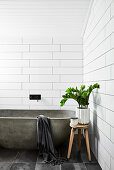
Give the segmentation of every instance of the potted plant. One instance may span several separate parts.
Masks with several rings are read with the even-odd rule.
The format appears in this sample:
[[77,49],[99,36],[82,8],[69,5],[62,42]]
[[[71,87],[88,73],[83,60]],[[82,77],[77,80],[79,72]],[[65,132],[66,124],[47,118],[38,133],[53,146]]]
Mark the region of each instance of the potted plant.
[[79,123],[84,124],[88,124],[90,119],[90,109],[88,108],[89,102],[89,98],[91,93],[93,89],[98,88],[100,88],[100,85],[97,83],[93,84],[95,85],[91,85],[87,88],[89,89],[85,89],[85,85],[81,85],[80,89],[79,90],[76,85],[76,88],[69,88],[66,90],[66,94],[62,96],[63,98],[60,103],[61,103],[61,106],[65,106],[64,105],[68,99],[73,99],[78,102],[79,107],[77,108],[76,113],[77,114]]

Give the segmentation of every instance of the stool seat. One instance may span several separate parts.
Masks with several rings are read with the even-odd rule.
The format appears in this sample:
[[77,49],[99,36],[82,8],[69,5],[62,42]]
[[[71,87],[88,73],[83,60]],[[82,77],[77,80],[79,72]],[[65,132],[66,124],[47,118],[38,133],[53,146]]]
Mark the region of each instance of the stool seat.
[[75,126],[70,123],[70,127],[74,128],[75,130],[75,128],[80,129],[85,129],[89,127],[89,124],[79,124],[79,123],[76,125]]
[[72,146],[74,137],[74,133],[77,128],[78,130],[78,146],[79,152],[81,149],[81,129],[84,129],[85,138],[86,142],[86,144],[88,155],[89,161],[91,161],[90,147],[89,144],[88,130],[89,124],[78,124],[75,126],[70,123],[71,130],[69,144],[68,152],[67,156],[68,160],[70,157]]

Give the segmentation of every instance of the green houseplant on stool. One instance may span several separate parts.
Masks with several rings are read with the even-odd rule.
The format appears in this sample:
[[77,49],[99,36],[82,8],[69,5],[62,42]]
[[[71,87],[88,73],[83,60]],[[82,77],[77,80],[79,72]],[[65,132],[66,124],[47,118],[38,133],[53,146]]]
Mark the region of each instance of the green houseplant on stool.
[[91,85],[87,88],[89,89],[85,89],[85,85],[82,85],[79,90],[76,85],[76,88],[69,88],[66,90],[66,94],[62,96],[63,98],[60,103],[61,103],[61,106],[65,106],[64,105],[68,99],[73,99],[78,102],[79,107],[77,108],[76,112],[78,116],[78,122],[81,124],[88,124],[90,119],[90,109],[88,108],[89,102],[89,98],[91,93],[93,89],[98,88],[100,88],[100,85],[97,83],[93,84],[95,85]]

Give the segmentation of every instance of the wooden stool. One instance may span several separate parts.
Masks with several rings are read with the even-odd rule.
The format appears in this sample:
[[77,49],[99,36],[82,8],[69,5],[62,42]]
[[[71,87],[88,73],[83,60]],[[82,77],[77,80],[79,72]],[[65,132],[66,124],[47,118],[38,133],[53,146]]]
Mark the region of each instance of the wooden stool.
[[69,160],[70,156],[72,147],[74,135],[75,130],[78,129],[78,148],[80,152],[81,148],[81,129],[84,129],[85,138],[86,142],[86,144],[88,155],[89,161],[91,161],[90,147],[89,144],[88,130],[89,124],[86,124],[82,125],[84,124],[79,124],[75,126],[72,126],[70,123],[71,131],[69,143],[69,145],[67,157]]

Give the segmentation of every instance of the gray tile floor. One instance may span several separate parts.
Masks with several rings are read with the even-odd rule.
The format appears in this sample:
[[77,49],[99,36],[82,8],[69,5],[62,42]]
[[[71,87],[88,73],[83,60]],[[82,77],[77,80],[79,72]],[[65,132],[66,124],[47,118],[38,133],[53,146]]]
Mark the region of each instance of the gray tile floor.
[[[75,136],[71,154],[71,157],[69,161],[65,161],[63,164],[54,166],[46,164],[42,161],[44,160],[38,156],[38,152],[35,150],[16,150],[0,149],[0,170],[101,170],[100,166],[99,165],[92,152],[91,151],[92,161],[90,162],[88,161],[88,157],[85,144],[85,140],[83,138],[82,142],[81,151],[79,154],[77,144],[77,139],[76,141],[77,136]],[[68,141],[63,145],[62,146],[57,148],[57,150],[58,156],[66,158],[67,154],[68,145]]]

